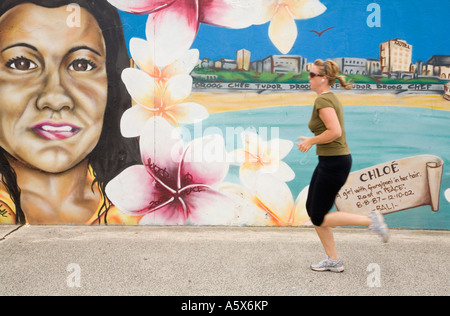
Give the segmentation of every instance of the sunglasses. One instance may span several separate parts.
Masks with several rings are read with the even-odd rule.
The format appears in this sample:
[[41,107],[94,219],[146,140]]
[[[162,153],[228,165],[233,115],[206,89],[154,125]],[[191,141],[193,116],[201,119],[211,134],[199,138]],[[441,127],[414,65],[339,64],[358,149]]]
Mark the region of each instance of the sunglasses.
[[309,73],[310,78],[313,78],[317,76],[320,77],[324,77],[324,75],[317,74],[312,72]]

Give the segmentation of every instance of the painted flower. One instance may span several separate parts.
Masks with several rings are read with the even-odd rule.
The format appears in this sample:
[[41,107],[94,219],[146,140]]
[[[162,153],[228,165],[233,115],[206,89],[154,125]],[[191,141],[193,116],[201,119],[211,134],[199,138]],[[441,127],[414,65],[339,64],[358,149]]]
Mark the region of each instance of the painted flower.
[[313,18],[322,14],[326,11],[326,7],[318,0],[263,0],[263,5],[259,8],[260,12],[260,20],[257,24],[262,24],[271,21],[269,28],[269,37],[276,47],[284,54],[288,54],[294,45],[298,35],[298,31],[295,19],[308,19]]
[[235,29],[245,28],[255,24],[263,24],[271,21],[269,28],[269,36],[273,43],[283,54],[287,54],[292,48],[298,36],[298,31],[295,19],[309,19],[320,15],[326,11],[326,7],[318,0],[190,0],[107,0],[121,10],[136,14],[150,14],[146,28],[147,39],[155,44],[155,50],[156,60],[161,64],[167,65],[179,58],[179,53],[190,48],[197,34],[200,23]]
[[257,180],[257,175],[261,173],[266,173],[273,174],[273,176],[284,182],[289,182],[295,178],[295,173],[286,163],[281,160],[287,156],[292,149],[294,144],[290,140],[276,139],[267,142],[263,141],[258,134],[251,131],[244,131],[241,135],[244,148],[236,150],[230,154],[230,161],[234,161],[241,165],[240,174],[241,182],[248,187],[252,187]]
[[120,10],[135,14],[149,14],[165,8],[173,4],[176,0],[108,0],[110,3]]
[[178,75],[189,75],[199,61],[199,51],[196,49],[192,49],[185,52],[179,59],[164,67],[158,64],[154,55],[155,51],[152,44],[148,41],[137,38],[132,38],[130,41],[130,51],[132,57],[139,69],[156,79],[159,84],[163,86],[171,78]]
[[257,226],[293,226],[310,225],[310,220],[306,210],[306,201],[308,193],[308,187],[302,190],[295,201],[290,189],[286,183],[275,177],[271,174],[258,174],[253,187],[251,188],[231,183],[225,183],[221,185],[220,191],[232,196],[241,206],[245,211],[240,214],[240,220],[242,225]]
[[122,74],[122,79],[125,84],[128,91],[137,104],[126,111],[123,115],[121,121],[121,132],[124,137],[137,137],[141,135],[143,128],[148,120],[154,116],[159,116],[164,118],[174,126],[181,124],[192,124],[203,120],[209,117],[209,114],[205,107],[199,104],[191,102],[182,102],[191,95],[193,81],[192,77],[186,74],[176,75],[167,80],[166,84],[161,84],[160,79],[156,79],[145,72],[138,69],[129,68],[124,70]]
[[225,158],[224,139],[220,136],[214,135],[195,140],[185,147],[177,130],[161,118],[156,117],[147,122],[142,136],[140,140],[141,155],[143,164],[128,168],[111,181],[106,188],[107,197],[123,212],[135,216],[143,216],[139,224],[183,225],[187,224],[208,225],[226,225],[235,219],[234,206],[231,200],[216,190],[213,186],[220,183],[227,175],[229,166]]
[[148,41],[142,39],[134,38],[130,40],[130,49],[133,59],[136,63],[139,69],[130,68],[125,70],[122,74],[122,79],[126,86],[128,91],[136,103],[133,107],[125,112],[121,121],[121,130],[124,137],[136,137],[140,135],[143,127],[146,123],[148,119],[154,116],[160,116],[169,121],[172,125],[177,126],[180,124],[192,124],[208,118],[209,114],[205,107],[196,103],[190,102],[182,102],[192,93],[192,78],[189,74],[193,69],[198,61],[199,57],[199,53],[197,49],[188,50],[177,60],[163,67],[155,59],[153,45]]
[[149,14],[146,29],[147,40],[153,45],[154,53],[154,59],[157,65],[164,67],[176,60],[180,58],[181,54],[188,50],[192,45],[197,34],[200,22],[228,28],[244,28],[253,24],[256,18],[257,11],[251,10],[262,0],[247,0],[238,2],[234,0],[119,0],[107,0],[114,6],[123,11],[136,14]]

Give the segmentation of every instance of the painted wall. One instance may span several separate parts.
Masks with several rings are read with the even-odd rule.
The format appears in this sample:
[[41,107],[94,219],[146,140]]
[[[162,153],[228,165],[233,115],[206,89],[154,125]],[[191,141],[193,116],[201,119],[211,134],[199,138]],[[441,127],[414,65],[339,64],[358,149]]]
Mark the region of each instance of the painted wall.
[[450,230],[450,176],[447,165],[450,161],[450,48],[446,31],[450,4],[447,0],[413,1],[259,0],[159,0],[59,1],[47,0],[37,5],[25,1],[5,1],[0,6],[0,84],[1,150],[0,223],[119,225],[230,225],[286,226],[311,225],[305,207],[309,181],[318,160],[313,149],[305,154],[297,150],[297,137],[311,135],[308,125],[316,95],[310,89],[308,72],[315,59],[333,59],[355,87],[347,92],[336,83],[333,90],[344,105],[347,136],[354,162],[351,176],[336,200],[336,210],[364,214],[376,209],[383,212],[390,227]]

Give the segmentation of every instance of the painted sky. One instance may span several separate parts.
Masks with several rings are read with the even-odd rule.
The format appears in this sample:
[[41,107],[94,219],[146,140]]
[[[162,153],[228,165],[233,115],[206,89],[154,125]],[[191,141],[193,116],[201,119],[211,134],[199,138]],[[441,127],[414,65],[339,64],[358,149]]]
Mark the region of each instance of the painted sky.
[[[341,0],[320,0],[329,9],[321,16],[307,20],[297,20],[299,34],[295,46],[289,54],[301,55],[311,61],[318,58],[323,59],[341,57],[379,58],[379,47],[381,43],[391,39],[398,38],[405,40],[413,46],[413,63],[419,60],[426,61],[433,55],[450,55],[449,15],[450,9],[450,0],[359,0],[355,1]],[[239,30],[233,30],[202,24],[192,48],[200,49],[200,57],[215,60],[221,57],[235,59],[237,50],[244,48],[252,52],[252,60],[258,60],[274,54],[281,54],[268,38],[268,23]],[[127,41],[132,37],[138,37],[145,38],[145,32],[146,16],[136,16],[122,13]],[[367,11],[367,6],[372,3],[378,3],[381,8],[381,27],[370,28],[367,24],[367,18],[372,13]],[[310,30],[322,31],[330,27],[335,27],[326,32],[320,37]]]

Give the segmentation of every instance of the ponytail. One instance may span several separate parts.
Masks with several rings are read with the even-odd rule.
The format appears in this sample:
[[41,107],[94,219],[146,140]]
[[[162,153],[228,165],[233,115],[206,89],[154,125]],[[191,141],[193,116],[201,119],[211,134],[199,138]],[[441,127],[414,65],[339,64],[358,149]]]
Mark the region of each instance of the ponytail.
[[339,71],[339,67],[335,61],[329,60],[324,61],[320,59],[319,59],[314,62],[314,65],[318,66],[320,70],[320,74],[327,77],[328,81],[328,84],[331,86],[335,84],[336,80],[340,81],[341,86],[345,88],[347,90],[349,90],[353,88],[353,84],[351,81],[347,81],[346,77],[342,75],[339,75],[340,69]]

